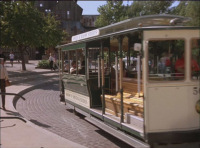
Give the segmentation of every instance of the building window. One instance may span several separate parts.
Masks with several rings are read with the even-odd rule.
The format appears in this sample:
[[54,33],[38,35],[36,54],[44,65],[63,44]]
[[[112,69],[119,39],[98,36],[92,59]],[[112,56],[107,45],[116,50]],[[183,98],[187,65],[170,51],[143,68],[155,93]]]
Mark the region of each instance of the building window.
[[71,18],[70,17],[70,11],[67,11],[67,19]]
[[46,14],[47,13],[50,13],[51,11],[51,9],[45,9]]

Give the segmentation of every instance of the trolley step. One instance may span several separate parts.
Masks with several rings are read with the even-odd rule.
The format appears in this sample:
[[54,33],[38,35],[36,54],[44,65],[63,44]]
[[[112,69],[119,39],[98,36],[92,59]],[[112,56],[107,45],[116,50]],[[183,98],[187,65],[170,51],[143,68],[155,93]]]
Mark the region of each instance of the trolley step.
[[135,148],[150,148],[150,144],[149,146],[148,144],[133,137],[131,137],[122,132],[115,129],[105,124],[101,121],[91,116],[92,117],[85,117],[86,120],[93,124],[97,126],[101,129],[107,132],[117,138],[118,138],[128,144],[134,147]]

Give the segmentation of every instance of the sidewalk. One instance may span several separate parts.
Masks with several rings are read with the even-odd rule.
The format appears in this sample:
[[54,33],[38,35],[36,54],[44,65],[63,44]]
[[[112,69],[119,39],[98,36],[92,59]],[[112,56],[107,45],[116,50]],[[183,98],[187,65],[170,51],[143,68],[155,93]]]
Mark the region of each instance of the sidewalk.
[[[36,125],[25,119],[27,121],[26,123],[18,119],[0,119],[0,125],[1,135],[0,148],[81,148],[85,146],[80,145],[68,140],[61,137],[44,129],[43,129]],[[58,80],[58,71],[54,72],[47,69],[35,69],[36,65],[37,65],[38,61],[29,61],[29,64],[26,64],[27,71],[23,72],[21,70],[21,63],[14,63],[13,68],[8,61],[6,65],[12,85],[6,88],[7,93],[14,93],[18,94],[23,91],[25,92],[33,88],[38,85],[42,85],[44,83],[52,81]],[[8,95],[10,96],[6,96],[6,111],[0,109],[1,117],[14,117],[12,116],[24,118],[18,114],[13,104],[13,100],[15,96]]]

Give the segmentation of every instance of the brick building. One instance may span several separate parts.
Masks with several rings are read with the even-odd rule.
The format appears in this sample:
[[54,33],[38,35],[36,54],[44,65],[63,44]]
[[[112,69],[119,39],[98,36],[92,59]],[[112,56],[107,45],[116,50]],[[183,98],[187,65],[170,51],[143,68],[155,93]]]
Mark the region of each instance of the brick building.
[[[35,1],[34,5],[39,11],[44,13],[46,14],[50,13],[55,16],[56,20],[60,21],[60,25],[59,27],[66,31],[69,35],[69,43],[71,40],[71,36],[85,32],[90,30],[95,29],[94,24],[94,23],[96,20],[98,15],[82,15],[83,9],[78,5],[76,0],[72,0],[74,1]],[[41,56],[45,54],[44,52],[44,48],[40,47],[42,48],[34,49],[36,48],[31,48],[27,49],[27,53],[26,53],[30,60],[31,59],[41,59]],[[19,51],[18,53],[17,49],[8,49],[6,50],[2,49],[7,56],[9,55],[9,51],[13,51],[17,58],[18,56],[19,58]],[[48,49],[50,50],[46,51],[46,55],[50,54],[49,53],[49,52],[53,52],[53,49]]]
[[88,31],[94,29],[96,29],[95,24],[95,22],[97,18],[99,15],[82,15],[81,22],[82,26]]
[[78,5],[76,1],[36,1],[35,4],[35,6],[38,10],[47,14],[48,13],[52,13],[56,18],[56,19],[60,21],[60,27],[68,32],[70,36],[71,36],[84,32],[85,30],[81,24],[80,22],[82,15],[82,13],[83,9]]

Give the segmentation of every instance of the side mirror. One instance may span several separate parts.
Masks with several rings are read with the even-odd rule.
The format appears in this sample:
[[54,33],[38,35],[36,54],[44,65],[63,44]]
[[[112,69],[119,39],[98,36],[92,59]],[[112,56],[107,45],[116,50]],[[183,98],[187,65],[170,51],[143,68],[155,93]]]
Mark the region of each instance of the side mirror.
[[135,43],[134,46],[134,51],[141,51],[141,47],[142,47],[141,43]]

